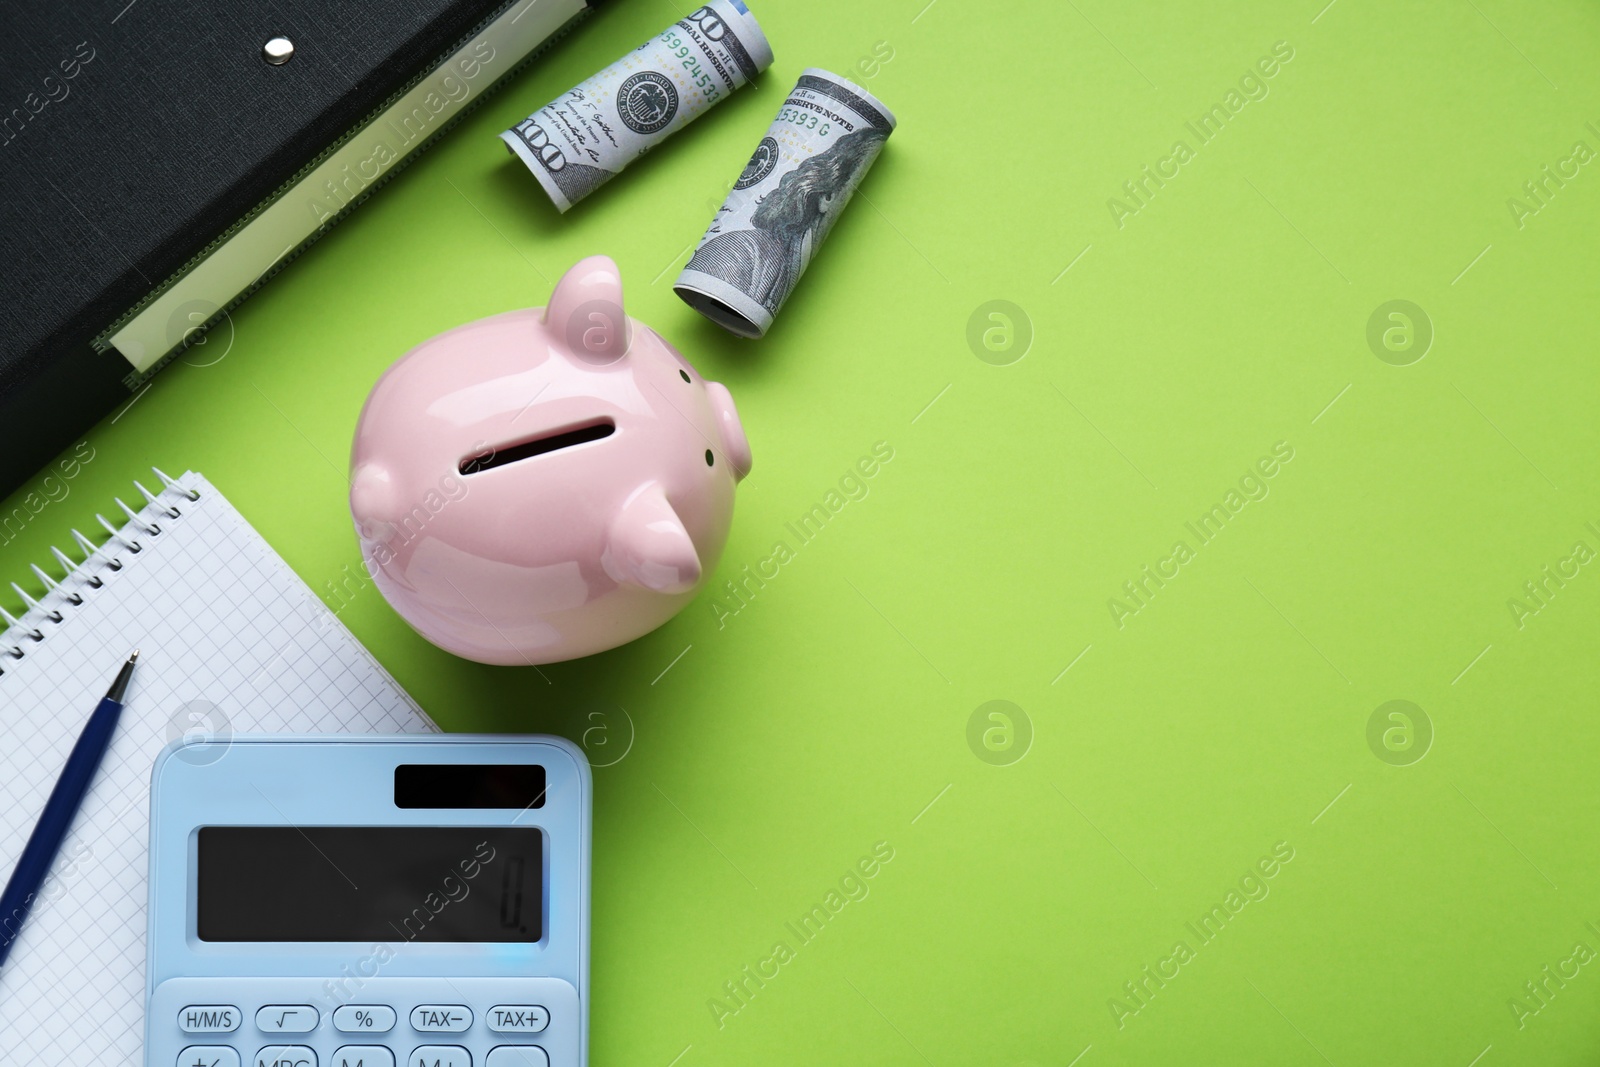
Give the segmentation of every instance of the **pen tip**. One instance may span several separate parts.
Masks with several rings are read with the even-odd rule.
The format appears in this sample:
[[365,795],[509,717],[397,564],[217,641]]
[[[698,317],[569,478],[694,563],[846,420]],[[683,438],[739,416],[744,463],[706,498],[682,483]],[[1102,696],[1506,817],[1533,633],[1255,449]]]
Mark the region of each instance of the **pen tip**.
[[118,672],[116,677],[106,695],[106,699],[122,704],[140,652],[135,650]]

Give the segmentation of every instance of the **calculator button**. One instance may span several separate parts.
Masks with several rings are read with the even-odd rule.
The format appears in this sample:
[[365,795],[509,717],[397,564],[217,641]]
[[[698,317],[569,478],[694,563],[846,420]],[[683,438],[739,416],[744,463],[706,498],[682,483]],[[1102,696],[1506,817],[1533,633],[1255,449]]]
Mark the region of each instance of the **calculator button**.
[[471,1067],[471,1056],[467,1050],[459,1046],[451,1046],[430,1045],[417,1047],[407,1059],[404,1067]]
[[420,1032],[458,1032],[466,1030],[472,1024],[473,1014],[467,1007],[460,1005],[421,1005],[411,1009],[411,1027]]
[[256,1017],[256,1026],[260,1031],[272,1033],[307,1033],[316,1029],[320,1020],[318,1009],[307,1005],[268,1005],[258,1010]]
[[178,1024],[181,1030],[187,1033],[232,1032],[239,1027],[242,1015],[238,1007],[221,1005],[191,1005],[180,1010],[178,1017]]
[[180,1053],[176,1062],[176,1067],[239,1067],[240,1063],[239,1054],[234,1048],[226,1046],[189,1046]]
[[514,1032],[535,1033],[543,1031],[549,1024],[549,1015],[545,1007],[534,1005],[500,1005],[489,1008],[486,1019],[489,1030],[499,1032]]
[[310,1047],[297,1045],[266,1046],[257,1052],[251,1063],[251,1067],[317,1067],[316,1053]]
[[393,1029],[396,1021],[396,1014],[393,1008],[386,1006],[345,1005],[336,1009],[333,1014],[333,1026],[341,1032],[354,1033],[366,1032],[375,1033],[385,1033]]
[[358,1046],[352,1045],[338,1048],[333,1054],[330,1067],[394,1067],[395,1063],[394,1053],[385,1046]]
[[538,1046],[499,1046],[491,1050],[487,1056],[486,1067],[549,1067],[550,1061],[548,1055],[544,1049]]

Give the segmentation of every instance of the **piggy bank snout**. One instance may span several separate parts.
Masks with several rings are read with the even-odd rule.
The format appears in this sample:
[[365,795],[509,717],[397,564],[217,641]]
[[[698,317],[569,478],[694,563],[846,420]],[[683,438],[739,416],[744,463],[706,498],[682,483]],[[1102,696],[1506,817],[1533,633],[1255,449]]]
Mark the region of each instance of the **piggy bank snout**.
[[720,382],[706,382],[706,389],[716,421],[720,437],[736,479],[742,480],[752,470],[752,456],[750,446],[729,390]]

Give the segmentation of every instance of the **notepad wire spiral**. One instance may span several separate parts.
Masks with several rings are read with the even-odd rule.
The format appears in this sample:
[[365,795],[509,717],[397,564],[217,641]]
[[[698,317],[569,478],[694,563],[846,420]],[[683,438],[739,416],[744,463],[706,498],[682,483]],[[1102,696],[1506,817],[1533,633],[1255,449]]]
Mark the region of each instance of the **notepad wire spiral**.
[[[0,618],[7,626],[0,634],[0,675],[5,675],[5,662],[26,658],[27,650],[21,641],[42,642],[46,636],[40,622],[64,623],[63,605],[82,606],[85,595],[66,585],[76,575],[90,590],[102,588],[105,579],[89,570],[97,560],[102,560],[105,569],[115,573],[125,566],[121,557],[110,552],[115,542],[132,555],[144,550],[138,538],[127,533],[131,527],[152,538],[161,535],[162,527],[156,516],[177,520],[183,512],[176,502],[162,500],[170,492],[192,501],[200,500],[200,491],[185,487],[158,468],[150,468],[164,485],[160,493],[153,494],[136,479],[133,483],[147,503],[137,512],[118,497],[114,502],[127,517],[127,522],[120,530],[99,513],[94,516],[109,536],[99,545],[75,528],[70,531],[84,557],[80,563],[53,545],[50,550],[65,572],[59,582],[36,563],[29,567],[46,588],[42,598],[34,598],[15,581],[10,584],[25,605],[20,619],[0,605]],[[53,605],[48,602],[59,593],[58,602]],[[29,622],[31,616],[37,616],[37,621]],[[147,515],[153,508],[156,515]]]

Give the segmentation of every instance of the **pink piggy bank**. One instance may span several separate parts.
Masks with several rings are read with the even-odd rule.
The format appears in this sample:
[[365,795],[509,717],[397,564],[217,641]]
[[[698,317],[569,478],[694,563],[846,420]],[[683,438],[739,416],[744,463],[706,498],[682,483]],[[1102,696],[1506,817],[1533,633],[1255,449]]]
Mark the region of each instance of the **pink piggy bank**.
[[390,604],[424,637],[458,656],[493,664],[543,664],[588,655],[620,645],[659,626],[690,602],[722,553],[730,525],[736,484],[751,468],[750,449],[728,389],[705,379],[660,335],[623,314],[620,275],[612,259],[595,255],[573,266],[556,286],[547,308],[512,311],[463,325],[420,344],[383,373],[359,418],[352,453],[351,508],[367,569]]

